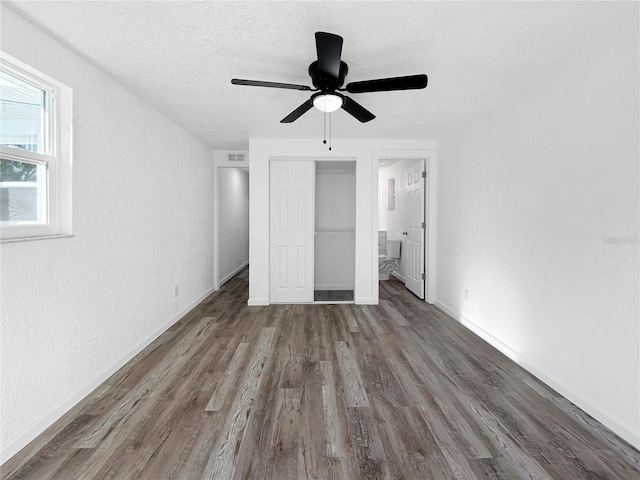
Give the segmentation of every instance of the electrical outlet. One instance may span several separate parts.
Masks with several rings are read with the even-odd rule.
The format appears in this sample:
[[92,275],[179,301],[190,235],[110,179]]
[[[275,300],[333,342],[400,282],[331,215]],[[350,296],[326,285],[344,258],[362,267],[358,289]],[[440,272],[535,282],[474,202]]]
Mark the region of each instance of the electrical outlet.
[[470,300],[471,295],[469,290],[467,289],[465,289],[464,292],[464,298],[465,302],[469,302]]
[[175,285],[174,296],[174,298],[177,298],[179,295],[179,289],[178,285]]

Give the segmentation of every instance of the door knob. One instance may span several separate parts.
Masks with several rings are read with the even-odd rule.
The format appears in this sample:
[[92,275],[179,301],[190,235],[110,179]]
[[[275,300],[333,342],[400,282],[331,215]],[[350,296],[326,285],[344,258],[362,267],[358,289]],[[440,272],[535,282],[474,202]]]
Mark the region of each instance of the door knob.
[[404,231],[406,232],[402,232],[402,235],[408,235],[408,232]]

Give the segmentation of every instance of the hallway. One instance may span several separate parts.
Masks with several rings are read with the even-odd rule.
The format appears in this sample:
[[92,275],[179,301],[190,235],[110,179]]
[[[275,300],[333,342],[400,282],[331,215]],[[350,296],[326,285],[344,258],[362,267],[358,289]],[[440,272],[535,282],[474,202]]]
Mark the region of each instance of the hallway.
[[5,479],[201,478],[232,479],[338,478],[493,479],[632,479],[640,474],[640,453],[439,310],[416,299],[396,280],[381,282],[379,306],[336,305],[295,305],[247,306],[247,272],[246,268],[171,328],[66,415],[3,466],[2,475]]

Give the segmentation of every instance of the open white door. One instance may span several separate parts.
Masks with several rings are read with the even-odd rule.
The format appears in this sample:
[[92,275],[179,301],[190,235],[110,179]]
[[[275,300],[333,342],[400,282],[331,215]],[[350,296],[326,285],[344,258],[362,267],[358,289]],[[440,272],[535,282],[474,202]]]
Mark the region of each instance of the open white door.
[[407,190],[407,224],[405,250],[401,255],[406,255],[406,265],[405,286],[419,298],[424,299],[425,289],[424,267],[425,217],[425,179],[424,175],[425,169],[423,160],[418,160],[408,165],[405,171]]
[[314,302],[314,212],[315,170],[315,161],[270,161],[270,303],[295,303]]

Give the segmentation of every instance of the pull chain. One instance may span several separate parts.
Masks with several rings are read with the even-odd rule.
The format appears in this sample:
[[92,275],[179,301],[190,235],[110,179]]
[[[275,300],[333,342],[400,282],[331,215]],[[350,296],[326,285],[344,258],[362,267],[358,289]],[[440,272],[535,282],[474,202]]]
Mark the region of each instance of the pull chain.
[[[326,118],[327,114],[328,113],[323,111],[323,144],[327,144],[327,123]],[[331,125],[332,120],[331,113],[329,113],[329,148],[330,152],[332,150],[331,137],[331,131],[332,123]]]
[[325,144],[327,143],[326,138],[326,112],[323,111],[323,144]]

